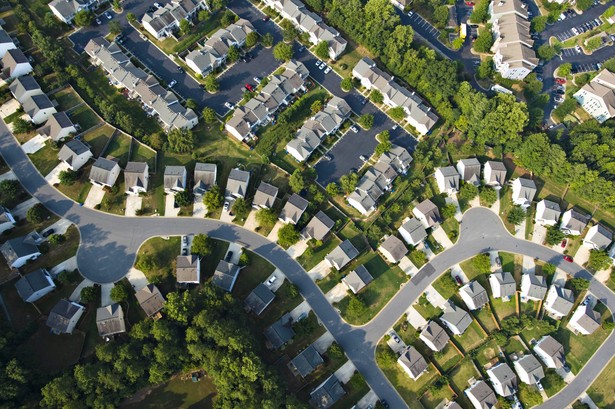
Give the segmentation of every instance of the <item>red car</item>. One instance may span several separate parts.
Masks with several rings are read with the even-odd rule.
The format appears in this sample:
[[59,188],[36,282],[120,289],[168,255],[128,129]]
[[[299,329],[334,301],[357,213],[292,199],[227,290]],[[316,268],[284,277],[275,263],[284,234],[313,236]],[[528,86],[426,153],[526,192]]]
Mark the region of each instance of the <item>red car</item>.
[[562,240],[561,245],[562,248],[565,248],[567,244],[567,239],[563,239],[565,240]]
[[564,260],[566,260],[568,262],[573,262],[573,258],[571,256],[567,255],[564,256]]
[[460,277],[456,275],[454,277],[458,285],[462,286],[463,284],[463,283]]
[[556,77],[555,82],[562,85],[566,83],[566,79],[561,78],[557,78]]
[[249,84],[245,84],[245,88],[249,91],[252,92],[254,91],[254,87],[253,86]]
[[470,1],[466,1],[465,3],[466,5],[471,7],[475,6],[475,3]]

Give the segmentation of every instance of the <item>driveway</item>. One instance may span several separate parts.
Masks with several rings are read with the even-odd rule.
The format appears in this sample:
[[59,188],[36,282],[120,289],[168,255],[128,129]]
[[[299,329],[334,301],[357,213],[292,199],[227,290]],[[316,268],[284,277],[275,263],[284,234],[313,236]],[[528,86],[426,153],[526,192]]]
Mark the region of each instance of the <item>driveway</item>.
[[326,299],[332,304],[336,303],[340,301],[348,295],[348,289],[344,283],[340,282],[335,287],[325,294]]
[[538,223],[535,223],[533,233],[531,237],[531,241],[537,244],[542,244],[545,242],[547,231],[547,227],[542,225]]
[[235,265],[239,265],[239,261],[241,254],[243,250],[241,246],[235,243],[231,242],[229,245],[227,252],[225,255],[225,260],[226,258],[230,252],[232,252],[232,256],[229,261]]
[[165,208],[164,217],[176,217],[179,215],[180,209],[179,207],[175,208],[175,199],[174,194],[169,193],[165,195]]
[[45,142],[50,138],[46,136],[36,135],[22,145],[22,148],[26,154],[32,154],[36,152],[45,147]]
[[92,186],[84,202],[84,207],[92,209],[97,205],[101,203],[104,197],[105,192],[102,186],[96,185],[92,185]]
[[[276,268],[274,271],[264,282],[269,288],[272,292],[276,292],[282,285],[286,277],[280,270]],[[269,284],[269,280],[274,277],[276,277],[276,280],[271,284]]]
[[469,282],[469,280],[465,273],[461,268],[459,264],[458,264],[451,266],[451,276],[452,276],[454,280],[456,276],[460,278],[463,284],[465,284]]
[[25,218],[29,209],[40,201],[38,199],[34,197],[31,198],[17,205],[15,208],[11,209],[11,212],[14,217]]
[[9,116],[16,112],[21,106],[19,102],[14,99],[12,99],[0,106],[0,118],[4,119]]
[[303,302],[290,312],[290,314],[291,318],[295,321],[299,319],[303,319],[306,318],[311,310],[311,308],[308,302],[307,301],[303,301]]
[[434,307],[443,309],[445,307],[447,300],[431,285],[426,288],[425,292],[427,300],[431,303]]
[[50,226],[46,229],[44,230],[47,231],[52,229],[54,230],[54,234],[65,234],[69,227],[73,225],[73,223],[66,219],[62,218]]
[[308,244],[308,240],[304,239],[303,239],[298,242],[292,246],[289,247],[286,251],[293,259],[297,259],[300,256],[306,251],[309,246]]
[[139,291],[140,290],[149,284],[149,282],[145,275],[142,271],[137,269],[138,268],[133,267],[127,273],[126,277],[132,286],[135,291]]
[[108,306],[114,303],[112,299],[111,298],[111,291],[115,284],[111,283],[106,283],[108,284],[102,284],[101,287],[101,305],[99,306],[103,307]]
[[366,409],[375,407],[378,400],[378,397],[373,390],[369,389],[371,390],[363,397],[357,402],[356,407],[358,409]]
[[327,353],[326,352],[335,340],[331,333],[327,331],[321,336],[312,344],[317,351],[321,354]]
[[[423,328],[426,324],[427,326],[427,322],[423,316],[419,313],[411,306],[406,311],[408,323],[413,326],[416,330]],[[431,293],[431,291],[428,292]]]
[[235,217],[236,216],[232,215],[231,214],[230,208],[232,208],[232,202],[230,202],[229,209],[229,211],[224,211],[224,210],[221,212],[220,221],[228,223],[232,223],[232,222]]
[[81,292],[83,288],[88,287],[92,287],[95,283],[90,280],[86,278],[82,280],[80,284],[75,288],[69,297],[69,300],[75,302],[80,302],[81,298]]
[[77,260],[76,256],[73,256],[50,269],[49,271],[52,276],[52,277],[56,277],[57,275],[63,271],[73,271],[78,269],[77,264]]
[[491,271],[496,272],[501,272],[502,270],[501,266],[497,266],[497,258],[499,257],[499,253],[496,251],[489,251],[488,253],[490,258],[491,264]]
[[447,234],[441,226],[438,226],[432,230],[432,237],[445,249],[447,249],[453,246],[452,242],[449,238]]
[[17,180],[17,178],[13,172],[13,171],[10,170],[0,175],[0,182],[6,180]]
[[202,196],[195,196],[194,199],[193,210],[192,217],[199,218],[204,218],[207,214],[207,207],[204,205]]
[[58,184],[60,183],[59,176],[60,172],[65,171],[69,169],[68,165],[64,162],[60,162],[46,177],[45,175],[45,179],[49,184],[53,185]]
[[579,248],[574,256],[574,260],[577,264],[582,265],[583,265],[589,261],[590,252],[591,248],[583,244],[579,247]]
[[419,271],[418,269],[411,261],[407,256],[404,256],[400,261],[398,265],[406,275],[412,277]]
[[137,211],[141,209],[142,207],[143,198],[140,196],[130,194],[126,196],[126,201],[125,216],[137,216]]
[[284,225],[285,224],[278,220],[270,232],[267,236],[267,239],[273,242],[277,242],[278,238],[278,232]]
[[[406,347],[406,345],[402,339],[398,335],[395,331],[391,329],[387,334],[391,337],[387,340],[387,344],[393,351],[394,352],[399,355],[403,352]],[[394,341],[394,336],[397,336],[399,342]]]
[[348,382],[356,371],[356,366],[349,360],[337,370],[334,373],[336,377],[340,382],[344,384]]
[[535,270],[535,263],[533,258],[528,256],[523,256],[522,266],[522,270],[523,274],[533,273]]
[[456,211],[454,216],[457,221],[461,221],[462,219],[462,214],[461,210],[457,196],[454,194],[446,197],[445,200],[447,204],[452,204],[456,207]]
[[314,281],[322,279],[327,276],[330,272],[332,267],[330,266],[326,260],[322,260],[322,261],[309,271],[307,273],[312,280]]

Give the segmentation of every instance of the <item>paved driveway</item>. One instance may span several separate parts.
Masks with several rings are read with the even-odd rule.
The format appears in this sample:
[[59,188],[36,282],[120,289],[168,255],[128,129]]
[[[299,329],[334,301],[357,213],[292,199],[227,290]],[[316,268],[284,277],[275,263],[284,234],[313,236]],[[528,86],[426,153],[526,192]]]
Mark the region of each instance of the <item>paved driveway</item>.
[[418,269],[411,261],[407,256],[404,256],[398,264],[399,266],[405,274],[410,276],[411,277],[415,275],[418,271]]
[[134,267],[127,272],[126,277],[132,286],[135,291],[139,291],[150,283],[143,272]]
[[326,260],[322,260],[322,261],[309,271],[308,272],[309,277],[314,281],[322,279],[327,276],[330,272],[332,267],[329,264]]
[[452,247],[453,245],[452,241],[449,238],[447,234],[441,226],[438,226],[432,230],[432,237],[445,249]]
[[[427,322],[423,316],[418,313],[412,306],[407,309],[406,314],[407,312],[407,319],[408,323],[414,327],[416,329],[420,329],[427,325]],[[430,295],[433,292],[429,291]]]
[[130,194],[126,196],[126,201],[125,216],[135,216],[137,215],[137,211],[141,209],[143,200],[144,199],[140,196]]
[[340,301],[348,295],[348,289],[344,283],[340,282],[335,287],[325,294],[325,296],[330,303],[334,304]]
[[6,180],[17,180],[17,178],[13,172],[13,171],[10,170],[0,175],[0,182]]
[[207,208],[203,203],[202,198],[203,200],[202,196],[195,196],[194,199],[193,210],[192,217],[198,218],[202,218],[206,216],[207,212]]
[[39,202],[38,198],[33,197],[17,205],[15,208],[11,209],[11,213],[12,213],[14,217],[25,218],[28,210],[33,206]]
[[59,176],[60,172],[65,171],[69,169],[68,165],[64,162],[60,162],[46,177],[45,175],[45,179],[49,184],[54,185],[60,183]]
[[356,368],[352,361],[348,360],[344,365],[337,370],[336,370],[334,374],[339,381],[344,384],[348,382],[349,381],[356,370]]
[[97,205],[101,203],[104,197],[105,192],[102,186],[96,185],[92,185],[92,186],[84,202],[85,207],[93,209]]
[[76,256],[74,256],[70,258],[51,268],[49,271],[52,276],[52,277],[56,277],[57,275],[63,271],[73,271],[78,269],[77,266],[77,260]]
[[20,107],[20,103],[16,100],[12,99],[0,106],[0,118],[4,119],[5,118],[10,115],[11,115],[17,111]]
[[164,217],[177,217],[179,214],[180,209],[179,207],[175,208],[175,195],[170,193],[165,195],[165,208]]
[[22,148],[26,154],[32,154],[38,151],[44,147],[46,141],[50,138],[46,136],[36,135],[22,145]]
[[296,259],[303,254],[308,247],[308,240],[302,239],[297,243],[287,249],[286,252],[294,259]]
[[324,354],[332,344],[335,340],[331,333],[327,331],[321,336],[312,344],[314,347],[320,354]]

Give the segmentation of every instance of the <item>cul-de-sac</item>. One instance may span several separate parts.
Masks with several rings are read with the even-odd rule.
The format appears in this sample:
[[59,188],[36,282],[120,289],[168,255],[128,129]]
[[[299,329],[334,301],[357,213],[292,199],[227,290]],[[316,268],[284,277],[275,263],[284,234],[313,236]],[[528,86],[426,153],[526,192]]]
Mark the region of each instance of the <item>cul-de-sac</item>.
[[615,409],[615,0],[0,0],[0,409]]

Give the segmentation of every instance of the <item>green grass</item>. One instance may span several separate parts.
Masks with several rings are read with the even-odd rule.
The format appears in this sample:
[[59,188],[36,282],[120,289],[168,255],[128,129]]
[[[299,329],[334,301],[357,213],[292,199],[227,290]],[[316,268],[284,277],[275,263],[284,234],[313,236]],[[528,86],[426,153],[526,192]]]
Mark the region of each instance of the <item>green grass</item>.
[[184,36],[180,37],[178,41],[171,37],[161,41],[159,41],[149,35],[144,29],[140,31],[145,34],[167,54],[181,53],[193,46],[196,42],[201,40],[208,34],[220,28],[221,26],[220,20],[223,14],[219,12],[213,14],[206,20],[198,23],[190,28],[190,32]]
[[492,299],[491,302],[493,309],[494,314],[496,315],[500,322],[504,319],[511,316],[516,315],[516,307],[515,298],[513,298],[506,302],[501,299]]
[[469,386],[468,381],[473,378],[480,379],[480,375],[477,371],[471,359],[465,357],[461,362],[449,375],[452,387],[458,395],[457,401],[462,404],[463,407],[472,407],[464,392]]
[[615,390],[615,360],[612,359],[603,369],[599,377],[590,387],[587,392],[596,405],[600,408],[611,409],[615,409],[615,395],[612,390]]
[[154,172],[156,165],[156,152],[150,148],[143,144],[133,139],[133,143],[130,161],[139,162],[147,162],[149,167],[150,172]]
[[51,98],[56,100],[59,105],[59,110],[63,111],[67,111],[76,106],[82,102],[78,95],[70,88],[66,88],[54,94]]
[[479,348],[477,350],[475,358],[481,367],[485,366],[494,360],[498,355],[498,345],[494,340],[490,340],[490,341],[486,343]]
[[91,163],[83,167],[78,171],[79,175],[79,179],[71,185],[65,185],[59,184],[55,187],[61,192],[73,200],[79,203],[83,203],[87,197],[90,190],[92,186],[89,180],[89,175],[91,167]]
[[[216,390],[214,385],[212,379],[207,376],[203,377],[199,382],[193,383],[188,373],[181,376],[175,376],[169,381],[159,386],[152,388],[147,388],[148,394],[141,390],[137,395],[146,395],[143,400],[131,402],[123,405],[124,408],[155,409],[175,408],[190,409],[209,409],[214,407],[213,402],[216,394]],[[188,378],[182,381],[182,377]]]
[[449,344],[439,353],[434,353],[433,358],[438,364],[442,370],[442,371],[447,372],[460,362],[463,357],[459,353],[456,348]]
[[451,217],[447,219],[442,223],[441,222],[441,226],[446,233],[449,238],[453,237],[455,238],[450,240],[455,244],[456,240],[456,239],[459,235],[459,222],[453,217]]
[[494,320],[494,317],[488,305],[477,312],[475,310],[473,313],[474,317],[478,320],[483,328],[489,333],[497,331],[497,327]]
[[45,146],[36,152],[28,155],[30,159],[38,170],[44,176],[48,175],[60,162],[58,155],[59,151],[52,148],[49,142],[45,142]]
[[488,273],[489,272],[481,271],[476,268],[473,262],[474,258],[473,258],[460,263],[460,266],[467,277],[470,281],[474,280],[480,276],[481,275]]
[[102,153],[108,141],[114,133],[115,129],[108,125],[104,125],[84,134],[82,140],[91,146],[91,150],[95,158],[99,157]]
[[119,215],[124,215],[126,206],[126,197],[125,188],[124,177],[123,173],[121,173],[115,183],[114,188],[110,191],[106,191],[106,192],[101,203],[100,209],[102,211]]
[[448,270],[443,274],[433,283],[433,287],[437,290],[440,295],[446,299],[448,299],[457,293],[458,289],[455,283],[455,287],[449,285],[445,285],[444,283],[454,279],[451,277],[450,270]]
[[109,156],[118,160],[121,168],[124,169],[129,159],[129,152],[132,139],[131,137],[123,133],[116,132],[104,153],[105,158]]
[[342,241],[348,240],[352,243],[355,248],[361,252],[367,247],[367,243],[365,237],[361,231],[357,227],[353,222],[349,222],[341,230],[338,235]]
[[346,395],[336,403],[335,407],[338,409],[349,409],[354,408],[357,402],[371,390],[361,375],[356,371],[350,381],[344,384],[344,390],[346,391]]
[[297,261],[303,266],[306,271],[310,270],[323,260],[325,256],[331,252],[334,248],[338,246],[341,242],[337,237],[330,235],[328,239],[324,242],[322,246],[314,249],[313,254],[308,256],[304,254],[298,257]]
[[453,390],[452,392],[448,385],[443,385],[434,390],[427,390],[420,400],[421,404],[426,408],[435,408],[438,404],[444,400],[452,401],[454,397]]
[[427,320],[431,320],[436,318],[442,315],[442,310],[433,306],[427,299],[424,293],[419,299],[417,303],[413,304],[413,308],[422,316]]
[[484,333],[477,322],[473,320],[472,324],[467,328],[463,335],[455,338],[461,346],[465,352],[468,352],[475,348],[482,343],[483,343],[486,337]]
[[138,251],[135,265],[139,268],[139,260],[146,255],[153,257],[154,261],[153,268],[147,271],[143,271],[150,282],[155,282],[160,283],[160,290],[166,293],[173,290],[175,286],[175,278],[174,269],[176,257],[180,254],[180,237],[171,237],[167,240],[160,237],[154,237],[144,242]]
[[499,256],[501,260],[502,267],[502,271],[510,272],[513,273],[515,268],[514,258],[514,254],[510,253],[502,252],[498,252]]
[[516,354],[519,356],[525,354],[527,350],[524,344],[520,341],[518,337],[511,337],[513,338],[509,338],[507,345],[503,348],[505,353],[508,355]]
[[80,125],[82,130],[85,131],[102,122],[98,117],[95,112],[86,105],[82,105],[77,108],[70,113],[71,118],[73,122]]
[[292,297],[288,295],[288,290],[292,284],[287,279],[284,282],[276,292],[276,298],[258,319],[256,322],[257,326],[261,331],[268,326],[272,324],[280,318],[284,313],[292,311],[295,308],[303,301],[303,298],[299,295]]
[[236,282],[232,293],[238,298],[243,299],[260,283],[264,282],[275,269],[269,262],[254,253],[247,250],[243,250],[249,255],[249,264],[242,269]]

